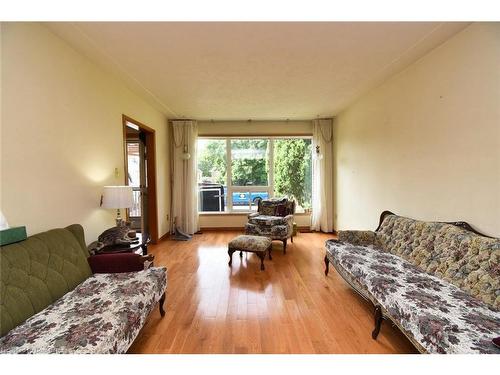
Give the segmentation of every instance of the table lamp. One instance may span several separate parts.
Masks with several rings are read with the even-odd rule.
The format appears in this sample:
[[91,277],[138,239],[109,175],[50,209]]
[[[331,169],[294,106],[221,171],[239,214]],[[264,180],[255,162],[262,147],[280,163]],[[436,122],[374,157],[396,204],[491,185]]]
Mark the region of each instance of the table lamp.
[[103,190],[103,194],[101,198],[101,206],[104,208],[117,209],[116,225],[119,227],[125,224],[120,214],[120,209],[131,208],[133,205],[133,192],[132,187],[128,186],[104,186]]

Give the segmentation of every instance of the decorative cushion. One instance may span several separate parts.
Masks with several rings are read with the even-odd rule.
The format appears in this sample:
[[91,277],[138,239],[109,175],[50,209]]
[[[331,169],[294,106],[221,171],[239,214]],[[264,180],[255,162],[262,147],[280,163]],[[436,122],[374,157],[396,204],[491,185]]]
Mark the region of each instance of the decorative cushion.
[[280,204],[276,206],[276,208],[275,215],[278,216],[282,217],[287,216],[288,212],[286,204]]
[[276,213],[276,206],[272,205],[264,205],[261,207],[260,214],[263,215],[274,216]]
[[385,312],[398,326],[404,330],[409,338],[430,353],[500,353],[500,349],[493,345],[492,340],[500,331],[500,312],[466,293],[451,283],[429,274],[400,257],[371,247],[358,246],[331,240],[326,243],[328,259],[338,268],[347,271],[342,274],[349,277],[354,284],[362,288],[362,294],[371,299],[376,304],[380,304]]
[[254,252],[265,252],[271,245],[271,239],[266,237],[250,235],[240,235],[235,238],[228,243],[228,248],[232,250],[242,250]]
[[93,275],[45,309],[30,318],[21,325],[8,332],[4,337],[0,338],[0,353],[125,353],[133,342],[148,316],[165,291],[166,285],[166,268],[150,268],[140,272]]

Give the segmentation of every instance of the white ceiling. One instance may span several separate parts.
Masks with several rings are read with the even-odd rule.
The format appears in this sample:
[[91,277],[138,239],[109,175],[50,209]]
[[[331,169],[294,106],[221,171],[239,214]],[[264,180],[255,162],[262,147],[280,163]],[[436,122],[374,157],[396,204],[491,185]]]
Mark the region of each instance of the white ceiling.
[[48,23],[49,28],[85,55],[126,82],[132,89],[170,117],[223,120],[248,119],[260,120],[271,119],[305,119],[334,115],[358,97],[415,61],[465,27],[465,23],[410,22],[364,22],[240,23],[110,22],[90,22],[86,23]]

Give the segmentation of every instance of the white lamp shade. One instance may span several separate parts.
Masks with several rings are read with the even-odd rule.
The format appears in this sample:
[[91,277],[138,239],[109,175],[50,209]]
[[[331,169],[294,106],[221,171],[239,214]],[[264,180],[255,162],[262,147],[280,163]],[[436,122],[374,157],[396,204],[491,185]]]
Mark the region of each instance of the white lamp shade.
[[116,209],[125,208],[129,208],[133,206],[133,192],[132,187],[128,186],[104,186],[103,195],[102,207],[105,208]]

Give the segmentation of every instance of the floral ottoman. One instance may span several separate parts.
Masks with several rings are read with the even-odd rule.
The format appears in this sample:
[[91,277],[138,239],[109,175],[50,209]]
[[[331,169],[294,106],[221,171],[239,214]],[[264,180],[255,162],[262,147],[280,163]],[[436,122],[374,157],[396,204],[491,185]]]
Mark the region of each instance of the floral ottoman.
[[233,265],[232,264],[232,254],[236,251],[240,251],[240,257],[242,257],[242,251],[254,253],[260,258],[261,262],[261,270],[265,270],[264,261],[265,256],[267,251],[269,254],[269,259],[272,259],[271,252],[272,246],[272,242],[269,238],[260,236],[248,235],[240,235],[235,238],[228,243],[229,266]]
[[135,272],[107,274],[94,274],[71,291],[0,338],[0,353],[69,353],[73,354],[84,353],[88,354],[99,353],[125,353],[135,339],[149,314],[157,303],[164,297],[167,282],[166,275],[166,268],[162,267],[157,268],[153,267],[143,271]]

